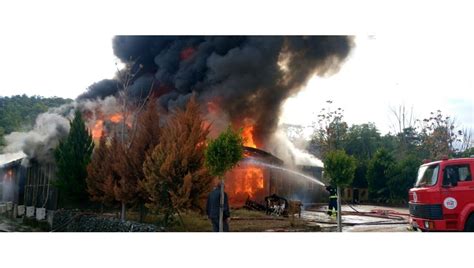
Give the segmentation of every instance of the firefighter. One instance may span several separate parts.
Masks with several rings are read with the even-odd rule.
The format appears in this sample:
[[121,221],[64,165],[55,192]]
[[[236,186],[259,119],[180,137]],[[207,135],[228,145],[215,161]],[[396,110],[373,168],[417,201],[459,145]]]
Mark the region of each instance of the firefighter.
[[334,216],[334,218],[337,214],[337,190],[336,188],[331,186],[327,186],[326,189],[329,193],[329,201],[327,213],[330,216]]

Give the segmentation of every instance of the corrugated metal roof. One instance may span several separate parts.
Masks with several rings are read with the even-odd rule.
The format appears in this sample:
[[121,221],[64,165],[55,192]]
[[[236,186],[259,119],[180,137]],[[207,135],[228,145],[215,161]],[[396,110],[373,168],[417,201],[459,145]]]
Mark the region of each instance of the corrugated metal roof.
[[7,164],[11,162],[13,162],[26,157],[26,153],[25,155],[21,150],[20,152],[1,154],[0,155],[0,166],[6,165]]

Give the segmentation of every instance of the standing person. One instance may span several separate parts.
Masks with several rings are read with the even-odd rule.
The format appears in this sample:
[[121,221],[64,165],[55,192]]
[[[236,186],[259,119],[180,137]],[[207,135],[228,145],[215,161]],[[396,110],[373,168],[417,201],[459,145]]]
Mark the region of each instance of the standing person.
[[[337,190],[336,188],[331,186],[327,186],[326,189],[329,193],[329,201],[327,213],[329,216],[336,216],[337,214]],[[334,212],[334,215],[333,214]]]
[[[211,221],[214,233],[219,231],[219,225],[220,193],[220,189],[221,185],[220,181],[216,181],[216,186],[210,193],[208,197],[207,204],[207,216]],[[223,222],[223,231],[228,233],[229,229],[228,222],[230,218],[230,213],[228,203],[228,198],[226,193],[224,191],[224,199]]]

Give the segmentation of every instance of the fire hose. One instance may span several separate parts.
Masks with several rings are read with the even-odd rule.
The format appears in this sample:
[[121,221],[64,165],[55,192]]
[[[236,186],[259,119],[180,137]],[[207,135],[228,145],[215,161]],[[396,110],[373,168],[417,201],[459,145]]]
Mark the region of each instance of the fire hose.
[[[400,213],[390,210],[372,210],[369,212],[363,212],[359,211],[355,212],[346,211],[341,214],[342,215],[349,215],[362,216],[380,218],[388,219],[393,220],[407,220],[402,216],[408,216],[408,214]],[[325,213],[325,211],[317,210],[312,210],[310,211]]]

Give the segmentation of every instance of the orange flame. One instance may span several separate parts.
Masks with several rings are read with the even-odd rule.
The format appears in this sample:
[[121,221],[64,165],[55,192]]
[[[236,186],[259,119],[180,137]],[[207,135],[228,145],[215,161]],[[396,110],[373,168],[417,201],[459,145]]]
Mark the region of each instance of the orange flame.
[[229,201],[232,206],[240,206],[244,205],[247,198],[254,200],[259,199],[263,199],[264,191],[264,171],[262,168],[255,166],[243,166],[236,168],[227,174],[226,185],[226,190],[229,196]]
[[[115,124],[117,124],[124,121],[124,115],[120,113],[116,113],[114,114],[103,116],[101,116],[101,118],[92,123],[91,132],[93,139],[93,140],[97,141],[101,138],[104,133],[104,124],[106,121],[111,122]],[[131,118],[132,117],[127,117],[125,124],[130,128],[132,127]]]
[[244,139],[244,146],[255,148],[257,148],[257,147],[254,141],[253,136],[254,126],[252,125],[246,125],[243,129],[242,135]]
[[[261,202],[265,195],[265,170],[261,167],[249,165],[242,166],[239,166],[227,174],[226,186],[229,196],[229,201],[232,206],[243,206],[248,198]],[[251,120],[245,119],[241,125],[243,125],[242,136],[244,140],[244,146],[248,147],[257,148],[257,144],[254,138],[255,125]]]
[[122,121],[123,119],[123,115],[119,113],[115,114],[114,114],[109,117],[109,120],[114,123],[118,123]]
[[13,173],[14,172],[10,169],[11,170],[8,170],[4,176],[4,180],[7,181],[12,181]]
[[101,137],[103,133],[103,125],[104,121],[100,119],[98,119],[95,123],[93,127],[92,128],[92,134],[93,140],[99,140]]

